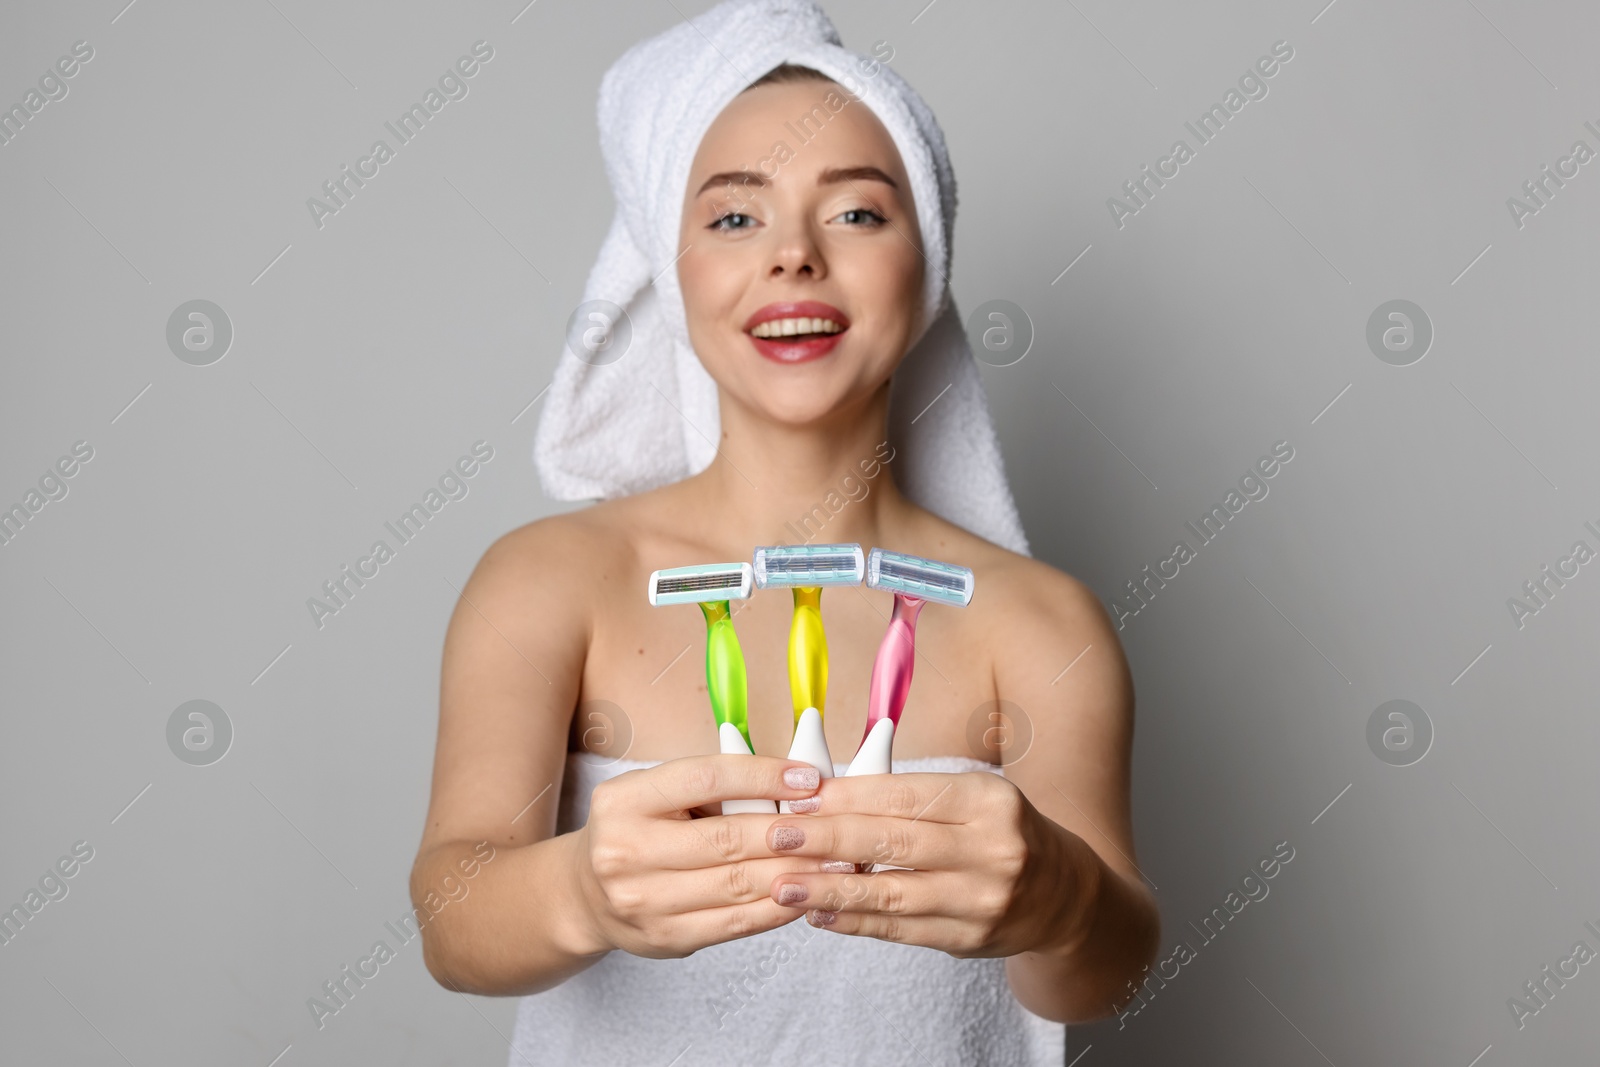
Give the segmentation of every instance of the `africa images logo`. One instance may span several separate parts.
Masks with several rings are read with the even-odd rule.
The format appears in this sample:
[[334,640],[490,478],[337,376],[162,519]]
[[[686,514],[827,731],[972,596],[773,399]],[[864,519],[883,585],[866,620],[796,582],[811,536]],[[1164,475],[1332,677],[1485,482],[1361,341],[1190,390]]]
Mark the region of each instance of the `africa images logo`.
[[1233,117],[1240,113],[1249,102],[1265,99],[1269,92],[1268,80],[1274,77],[1295,55],[1293,47],[1285,39],[1274,42],[1269,55],[1263,55],[1239,77],[1236,88],[1230,87],[1220,100],[1201,113],[1193,123],[1185,121],[1184,126],[1198,143],[1194,148],[1182,137],[1173,142],[1169,154],[1156,160],[1154,172],[1148,163],[1143,166],[1139,177],[1123,182],[1122,189],[1127,199],[1108,197],[1106,203],[1111,219],[1119,230],[1125,227],[1127,218],[1139,213],[1166,183],[1180,174],[1182,167],[1196,158],[1198,146],[1207,145],[1221,133]]
[[[1195,521],[1185,522],[1185,529],[1194,536],[1198,546],[1204,546],[1219,536],[1229,521],[1238,515],[1250,502],[1264,500],[1271,491],[1267,480],[1273,478],[1295,455],[1294,447],[1285,440],[1275,442],[1271,454],[1262,456],[1238,479],[1238,489],[1230,488],[1221,501]],[[1175,542],[1170,556],[1156,562],[1154,569],[1147,563],[1142,569],[1143,578],[1125,580],[1126,593],[1113,597],[1111,604],[1118,630],[1125,629],[1127,619],[1139,614],[1169,582],[1180,575],[1182,567],[1198,557],[1198,548],[1190,546],[1185,538]]]

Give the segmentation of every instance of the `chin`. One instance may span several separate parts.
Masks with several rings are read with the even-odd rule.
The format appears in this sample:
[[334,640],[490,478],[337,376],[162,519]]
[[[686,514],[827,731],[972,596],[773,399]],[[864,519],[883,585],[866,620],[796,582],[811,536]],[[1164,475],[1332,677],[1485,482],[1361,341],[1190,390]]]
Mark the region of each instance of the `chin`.
[[841,405],[835,397],[830,401],[815,397],[797,403],[791,398],[772,396],[760,397],[756,408],[770,421],[794,428],[802,428],[816,424],[838,410]]

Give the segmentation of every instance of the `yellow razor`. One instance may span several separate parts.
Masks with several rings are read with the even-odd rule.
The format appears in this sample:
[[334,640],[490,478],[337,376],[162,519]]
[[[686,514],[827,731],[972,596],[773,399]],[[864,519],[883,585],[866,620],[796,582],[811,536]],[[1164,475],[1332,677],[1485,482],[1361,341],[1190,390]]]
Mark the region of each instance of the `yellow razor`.
[[[822,725],[828,677],[827,643],[821,615],[822,587],[861,585],[865,578],[865,556],[859,543],[816,545],[768,546],[756,548],[752,564],[756,588],[792,588],[794,609],[788,645],[788,669],[795,720],[794,737],[787,757],[813,765],[823,778],[833,777],[833,764]],[[788,812],[787,801],[779,803],[780,812]]]

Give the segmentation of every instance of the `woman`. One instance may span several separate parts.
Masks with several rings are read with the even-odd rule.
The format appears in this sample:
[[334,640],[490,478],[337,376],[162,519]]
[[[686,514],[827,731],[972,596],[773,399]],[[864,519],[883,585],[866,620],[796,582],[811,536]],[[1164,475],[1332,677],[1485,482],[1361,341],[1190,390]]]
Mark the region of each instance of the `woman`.
[[[635,349],[661,344],[657,318],[680,311],[692,358],[714,384],[720,434],[696,473],[521,527],[489,548],[465,589],[447,633],[432,801],[411,884],[419,905],[474,858],[470,897],[439,911],[423,930],[427,967],[449,989],[523,997],[511,1063],[790,1063],[817,1056],[864,1062],[1061,1063],[1063,1023],[1110,1016],[1154,956],[1159,915],[1135,865],[1128,798],[1133,691],[1109,617],[1086,586],[1023,553],[995,544],[910,499],[898,479],[891,382],[911,375],[951,321],[945,276],[955,193],[930,114],[920,139],[893,99],[921,100],[887,68],[863,98],[819,68],[843,71],[832,24],[810,3],[732,0],[625,55],[638,75],[653,47],[701,48],[709,80],[736,77],[717,63],[759,62],[698,138],[642,154],[647,172],[674,145],[689,157],[672,262],[646,264],[653,296],[632,306]],[[794,542],[797,530],[820,542],[854,542],[971,566],[978,591],[969,607],[925,610],[918,627],[916,680],[895,738],[895,775],[823,779],[797,759],[718,755],[701,663],[704,628],[699,611],[648,606],[646,577],[657,568],[749,558],[754,546]],[[831,663],[826,735],[835,758],[853,753],[861,736],[871,663],[889,611],[884,593],[839,588],[823,597]],[[792,719],[785,662],[791,598],[760,594],[740,604],[736,625],[750,670],[750,733],[757,753],[787,752]],[[692,419],[642,370],[620,381],[627,402],[686,420],[658,439],[694,446]],[[722,799],[800,800],[799,815],[718,815]],[[1025,752],[982,729],[997,704],[1032,728]],[[984,452],[981,439],[950,444],[934,459],[953,468]],[[637,180],[607,154],[621,219]],[[803,145],[773,156],[797,116],[817,116]],[[589,357],[573,375],[602,373],[644,356]],[[816,506],[854,478],[866,490],[838,509]],[[542,474],[556,467],[557,433],[541,424]],[[623,83],[610,74],[602,88],[602,130]],[[635,470],[662,466],[654,448],[631,458]],[[1009,506],[997,455],[987,469]],[[670,98],[672,77],[640,81]],[[982,399],[972,368],[959,393]],[[625,740],[595,726],[625,724]]]

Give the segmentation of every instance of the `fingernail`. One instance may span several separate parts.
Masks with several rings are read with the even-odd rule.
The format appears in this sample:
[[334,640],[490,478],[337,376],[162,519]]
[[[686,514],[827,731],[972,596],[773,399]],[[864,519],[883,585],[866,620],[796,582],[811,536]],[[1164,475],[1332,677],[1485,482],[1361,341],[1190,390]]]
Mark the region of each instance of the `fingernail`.
[[821,866],[822,871],[830,873],[856,873],[856,864],[850,861],[831,861],[824,861]]
[[837,917],[836,913],[831,911],[815,910],[807,913],[808,921],[811,925],[819,927],[824,927],[833,925]]
[[772,833],[772,847],[774,851],[792,850],[801,846],[805,840],[803,831],[798,828],[789,826],[777,826]]
[[785,883],[780,886],[778,902],[782,905],[792,905],[806,900],[808,896],[808,890],[803,884]]
[[820,806],[820,797],[813,796],[788,802],[790,811],[797,813],[813,813],[818,811]]
[[819,771],[812,767],[792,767],[785,770],[783,774],[783,779],[786,786],[793,789],[812,790],[818,788],[820,779]]

